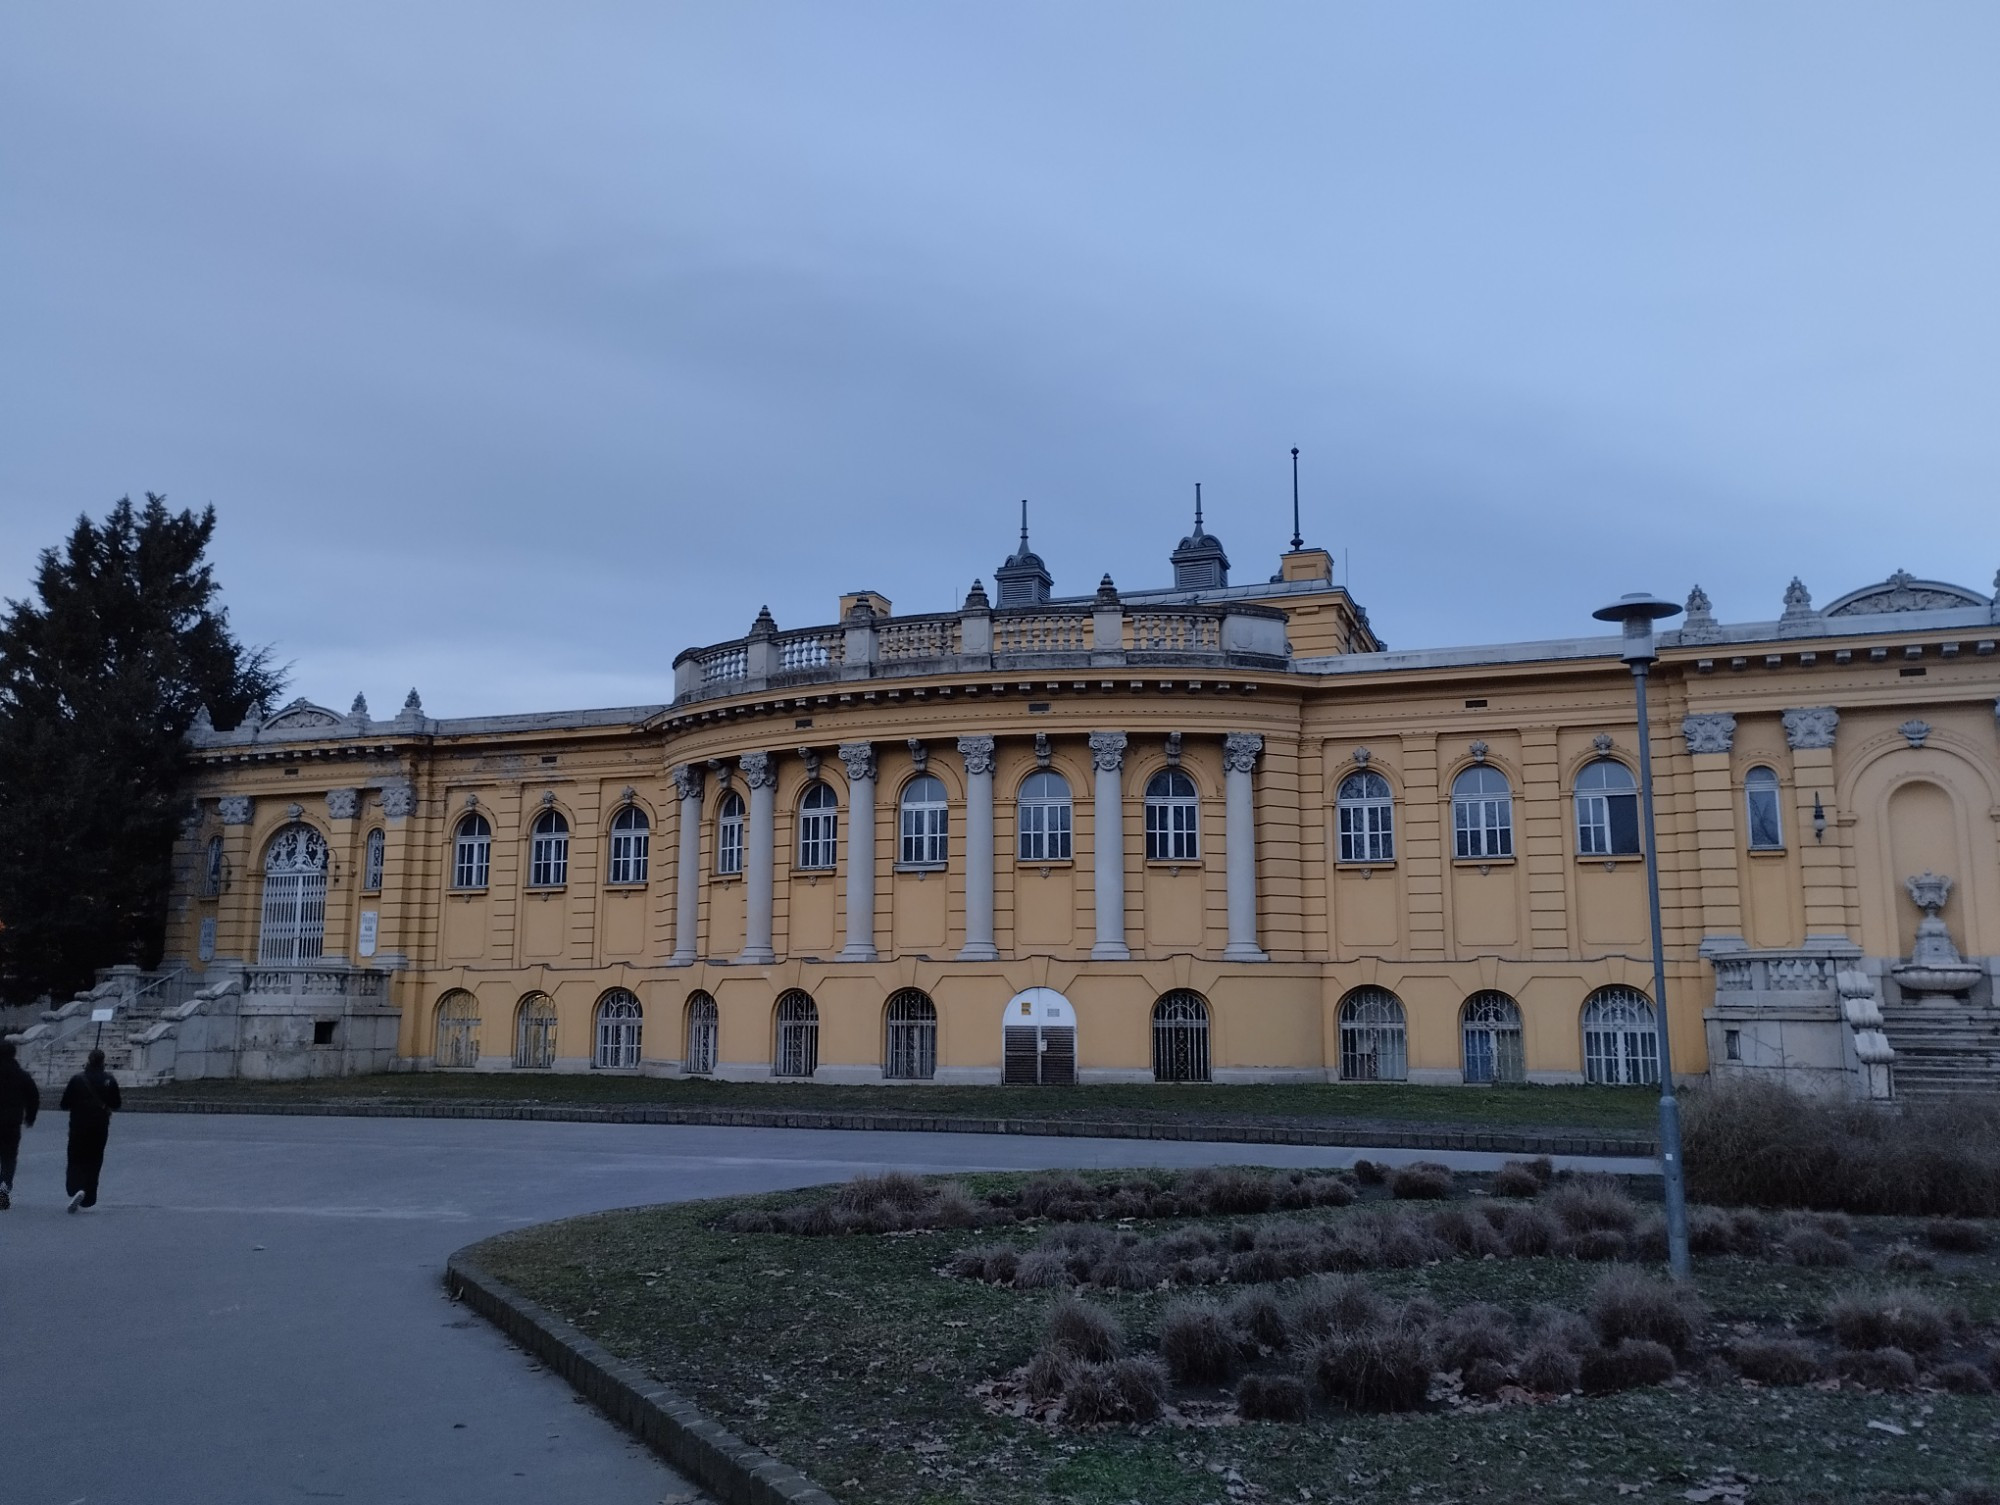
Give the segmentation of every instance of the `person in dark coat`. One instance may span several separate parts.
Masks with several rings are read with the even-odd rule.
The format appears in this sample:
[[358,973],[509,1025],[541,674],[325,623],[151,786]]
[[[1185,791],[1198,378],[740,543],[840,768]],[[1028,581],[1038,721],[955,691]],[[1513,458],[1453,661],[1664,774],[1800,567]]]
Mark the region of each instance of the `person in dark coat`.
[[0,1041],[0,1211],[10,1208],[12,1183],[15,1177],[22,1127],[34,1125],[40,1108],[39,1089],[31,1076],[18,1064],[16,1046],[10,1041]]
[[68,1212],[95,1205],[112,1113],[123,1107],[118,1085],[105,1069],[105,1055],[100,1049],[91,1050],[85,1070],[71,1077],[58,1106],[70,1113],[66,1179],[66,1189],[70,1196]]

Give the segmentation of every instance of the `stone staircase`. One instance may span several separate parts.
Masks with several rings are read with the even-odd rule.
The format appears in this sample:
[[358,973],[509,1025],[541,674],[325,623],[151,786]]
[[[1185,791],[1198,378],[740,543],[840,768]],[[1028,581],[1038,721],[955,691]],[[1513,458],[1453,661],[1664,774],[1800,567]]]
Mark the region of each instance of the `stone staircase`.
[[[58,1089],[85,1066],[91,1049],[102,1048],[108,1070],[123,1083],[133,1080],[134,1040],[191,996],[199,982],[186,968],[147,975],[131,968],[112,969],[97,986],[44,1017],[54,1028],[43,1051],[26,1055],[32,1072],[44,1088]],[[93,1008],[114,1007],[116,1014],[100,1028],[88,1019]]]
[[1897,1097],[1911,1097],[2000,1092],[2000,1007],[1949,998],[1934,997],[1883,1009],[1885,1034],[1894,1050],[1894,1084]]

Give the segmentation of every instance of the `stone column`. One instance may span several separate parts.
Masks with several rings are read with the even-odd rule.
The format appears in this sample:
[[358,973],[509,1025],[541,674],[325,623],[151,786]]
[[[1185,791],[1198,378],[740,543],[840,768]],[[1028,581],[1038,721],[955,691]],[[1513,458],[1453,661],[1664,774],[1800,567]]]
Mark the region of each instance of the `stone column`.
[[1224,737],[1225,786],[1225,840],[1228,937],[1224,958],[1235,961],[1268,961],[1268,956],[1257,944],[1256,847],[1253,771],[1264,740],[1257,734],[1237,733]]
[[669,966],[688,966],[697,959],[697,938],[700,872],[700,842],[704,778],[703,768],[687,763],[672,770],[679,800],[678,854],[674,950],[668,962]]
[[746,900],[745,945],[736,960],[740,963],[770,963],[776,960],[773,944],[775,773],[772,755],[765,752],[743,754],[738,764],[750,793],[745,833],[746,855]]
[[1089,738],[1095,773],[1093,811],[1095,914],[1095,939],[1090,956],[1095,960],[1126,960],[1130,954],[1125,941],[1124,887],[1125,883],[1122,795],[1122,762],[1127,739],[1123,732],[1093,732]]
[[999,956],[994,940],[994,785],[995,739],[990,734],[960,737],[956,743],[967,774],[965,914],[965,941],[957,959],[972,961],[996,960]]
[[876,878],[875,843],[875,803],[876,769],[872,743],[840,743],[838,753],[846,768],[849,790],[846,890],[846,942],[837,960],[868,963],[877,959],[874,935]]

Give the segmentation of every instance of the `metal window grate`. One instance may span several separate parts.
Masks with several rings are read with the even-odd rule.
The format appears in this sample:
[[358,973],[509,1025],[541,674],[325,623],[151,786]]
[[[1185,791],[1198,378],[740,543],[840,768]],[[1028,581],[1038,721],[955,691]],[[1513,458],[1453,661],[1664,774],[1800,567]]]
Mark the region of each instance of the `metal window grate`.
[[531,993],[521,1001],[518,1014],[514,1063],[517,1069],[549,1070],[555,1062],[557,1014],[552,1000],[544,993]]
[[480,1052],[478,1003],[471,993],[462,989],[447,992],[439,1001],[435,1024],[434,1064],[441,1069],[463,1069],[477,1066]]
[[281,828],[266,850],[258,960],[264,965],[300,965],[319,960],[322,954],[326,905],[328,850],[318,830],[300,823]]
[[1655,1013],[1647,996],[1629,987],[1612,986],[1594,991],[1586,1001],[1582,1017],[1587,1081],[1619,1085],[1658,1085],[1659,1067]]
[[886,1033],[885,1076],[899,1080],[929,1080],[936,1075],[937,1013],[933,1001],[920,989],[899,990],[890,998],[885,1013]]
[[773,1074],[783,1077],[811,1077],[817,1069],[819,1021],[815,1001],[802,990],[791,989],[778,999],[776,1014],[777,1039]]
[[1404,1008],[1393,992],[1377,987],[1361,987],[1348,994],[1339,1008],[1340,1048],[1340,1075],[1344,1081],[1402,1081],[1407,1079],[1407,1029]]
[[719,1029],[719,1015],[715,999],[705,991],[697,991],[690,995],[687,1007],[687,1041],[683,1069],[686,1074],[705,1075],[713,1072],[716,1064]]
[[1463,1013],[1464,1080],[1468,1083],[1525,1082],[1525,1064],[1522,1025],[1518,1006],[1510,996],[1496,991],[1480,991],[1468,1000]]
[[386,842],[385,833],[378,827],[369,832],[366,843],[362,887],[366,892],[379,892],[383,886]]
[[623,989],[613,989],[602,996],[597,1007],[594,1066],[604,1069],[632,1069],[640,1065],[643,1021],[641,1005],[634,995]]
[[1156,1082],[1200,1082],[1210,1080],[1209,1017],[1207,1004],[1199,993],[1183,989],[1163,994],[1153,1009],[1153,1066]]

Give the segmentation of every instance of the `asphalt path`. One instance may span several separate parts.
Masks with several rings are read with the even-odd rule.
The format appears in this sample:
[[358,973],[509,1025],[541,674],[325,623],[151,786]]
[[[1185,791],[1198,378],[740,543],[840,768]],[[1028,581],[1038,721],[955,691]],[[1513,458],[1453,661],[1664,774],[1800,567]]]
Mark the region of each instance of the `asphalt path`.
[[[1312,1166],[1436,1159],[1466,1170],[1497,1166],[1503,1155],[1120,1140],[492,1121],[128,1114],[115,1122],[99,1207],[65,1216],[62,1189],[63,1121],[53,1113],[25,1135],[13,1209],[0,1215],[0,1500],[12,1505],[257,1505],[300,1500],[462,1505],[649,1505],[704,1497],[572,1395],[567,1386],[441,1293],[443,1261],[454,1249],[500,1231],[588,1211],[824,1183],[893,1167],[917,1171],[1222,1164]],[[1650,1172],[1653,1161],[1576,1161],[1615,1171]]]

